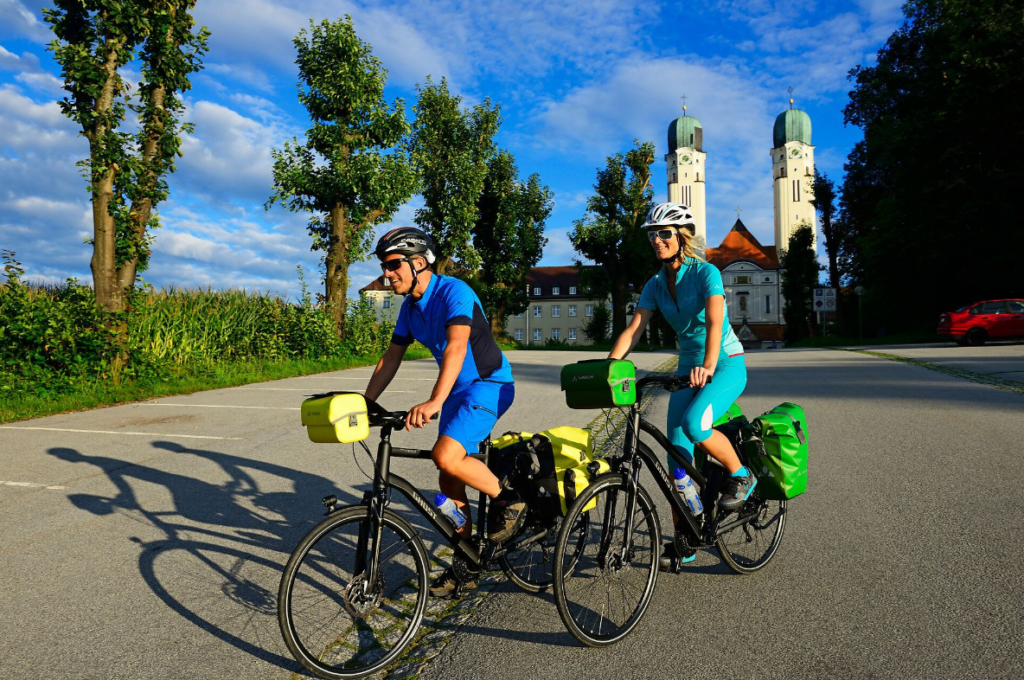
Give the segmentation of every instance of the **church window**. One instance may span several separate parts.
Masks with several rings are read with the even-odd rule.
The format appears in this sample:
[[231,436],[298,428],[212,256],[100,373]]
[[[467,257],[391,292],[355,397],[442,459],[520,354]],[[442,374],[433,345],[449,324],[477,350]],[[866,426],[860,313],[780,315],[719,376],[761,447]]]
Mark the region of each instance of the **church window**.
[[770,276],[767,276],[763,278],[766,283],[770,283],[771,282],[771,278]]
[[677,173],[673,173],[671,178],[671,182],[673,183],[677,183],[678,181],[677,177]]
[[733,283],[738,284],[748,284],[752,283],[750,276],[746,275],[742,276],[733,276]]
[[692,148],[694,141],[694,136],[691,132],[690,139],[690,145]]
[[741,295],[739,298],[739,312],[747,312],[747,296]]
[[700,172],[696,173],[696,181],[700,181]]
[[793,202],[800,202],[800,180],[796,179],[798,180],[793,180],[792,184],[793,192]]
[[765,314],[772,314],[771,305],[772,295],[766,295],[765,298]]

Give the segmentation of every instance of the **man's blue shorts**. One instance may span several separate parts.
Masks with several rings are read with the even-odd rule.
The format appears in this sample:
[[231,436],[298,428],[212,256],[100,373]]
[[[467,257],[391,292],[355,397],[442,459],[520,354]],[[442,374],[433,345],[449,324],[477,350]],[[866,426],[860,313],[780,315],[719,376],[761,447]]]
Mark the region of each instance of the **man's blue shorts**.
[[480,442],[488,437],[497,421],[513,403],[515,390],[514,384],[476,380],[458,391],[451,393],[443,405],[439,425],[439,434],[447,436],[462,444],[467,453],[476,453]]

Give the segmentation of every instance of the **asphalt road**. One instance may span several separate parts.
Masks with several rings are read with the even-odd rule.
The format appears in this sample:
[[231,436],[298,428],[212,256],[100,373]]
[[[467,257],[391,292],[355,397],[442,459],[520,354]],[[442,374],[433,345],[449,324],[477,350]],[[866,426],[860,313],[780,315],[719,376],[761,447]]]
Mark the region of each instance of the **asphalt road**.
[[[363,389],[372,369],[362,368],[33,420],[0,427],[0,678],[148,679],[189,678],[289,678],[298,667],[284,647],[276,621],[276,591],[285,561],[301,536],[324,515],[320,498],[333,493],[345,504],[358,501],[369,484],[370,461],[361,451],[357,460],[350,445],[312,445],[301,426],[299,408],[304,395],[332,389]],[[594,354],[531,351],[510,353],[519,392],[515,403],[499,424],[500,430],[540,430],[561,424],[586,425],[595,413],[567,409],[558,387],[559,366]],[[405,363],[381,403],[397,411],[427,399],[438,371],[430,359]],[[436,471],[430,462],[395,459],[393,469],[425,490],[436,490]],[[394,444],[429,448],[436,436],[435,426],[410,434],[395,434]],[[666,360],[666,353],[637,355],[637,367],[650,368]],[[429,536],[428,547],[437,551],[436,535]]]
[[[782,547],[770,567],[752,576],[733,576],[712,552],[702,553],[686,574],[662,577],[646,619],[630,638],[609,650],[583,649],[564,630],[549,595],[531,596],[500,584],[421,677],[427,678],[648,677],[1010,677],[1024,672],[1024,569],[1019,558],[1024,547],[1024,395],[860,353],[784,350],[749,354],[750,382],[740,404],[753,415],[787,399],[803,404],[808,415],[812,456],[809,493],[793,502]],[[280,641],[274,603],[281,567],[298,538],[323,515],[319,498],[332,493],[350,503],[367,487],[365,455],[355,461],[349,446],[311,445],[298,422],[301,395],[324,389],[364,386],[370,369],[356,369],[0,426],[0,678],[289,678],[297,667]],[[585,424],[595,414],[567,409],[557,388],[558,365],[580,358],[571,352],[511,352],[519,397],[498,428],[536,430],[559,424]],[[932,353],[914,358],[1007,373],[1024,371],[1024,345],[882,349]],[[430,360],[405,364],[383,403],[401,409],[426,397],[437,370]],[[426,489],[436,488],[436,474],[427,462],[395,460],[395,469]],[[437,431],[428,430],[394,440],[412,446],[429,446]],[[667,397],[657,397],[649,409],[653,423],[664,422]],[[637,355],[638,365],[650,369],[666,355]]]

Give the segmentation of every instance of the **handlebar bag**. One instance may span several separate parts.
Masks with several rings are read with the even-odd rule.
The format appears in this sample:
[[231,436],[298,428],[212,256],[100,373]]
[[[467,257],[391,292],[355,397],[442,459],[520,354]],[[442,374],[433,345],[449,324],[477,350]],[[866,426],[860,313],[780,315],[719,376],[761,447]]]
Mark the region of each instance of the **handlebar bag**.
[[633,405],[636,401],[636,372],[632,362],[625,360],[602,359],[598,360],[587,360],[563,366],[561,370],[561,389],[565,392],[567,405],[574,409],[608,408]]
[[744,447],[750,467],[758,480],[757,492],[761,497],[771,500],[791,499],[805,492],[807,485],[808,439],[805,411],[798,405],[787,402],[752,420],[751,426],[763,443],[763,447]]
[[318,443],[350,443],[365,440],[369,435],[369,421],[367,405],[363,395],[356,393],[341,393],[307,399],[301,405],[301,422],[306,427],[310,441]]

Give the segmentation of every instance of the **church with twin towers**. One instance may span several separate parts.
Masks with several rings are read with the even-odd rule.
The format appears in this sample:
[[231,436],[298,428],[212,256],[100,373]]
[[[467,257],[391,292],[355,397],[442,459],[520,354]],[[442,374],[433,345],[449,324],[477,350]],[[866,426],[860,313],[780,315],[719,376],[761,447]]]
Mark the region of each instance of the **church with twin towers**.
[[[814,173],[814,147],[811,142],[811,120],[805,112],[792,107],[792,98],[789,108],[778,115],[774,124],[770,154],[774,205],[774,245],[762,245],[738,218],[719,246],[705,249],[704,258],[719,268],[725,285],[729,320],[741,341],[747,348],[769,346],[782,340],[784,333],[779,264],[779,257],[788,245],[791,236],[800,226],[810,226],[816,237],[817,228],[811,190]],[[668,201],[686,204],[696,220],[696,236],[701,249],[707,245],[706,185],[713,176],[708,174],[708,154],[704,150],[703,127],[698,119],[687,114],[685,105],[683,115],[672,121],[668,129],[668,152],[665,157],[667,169]]]

